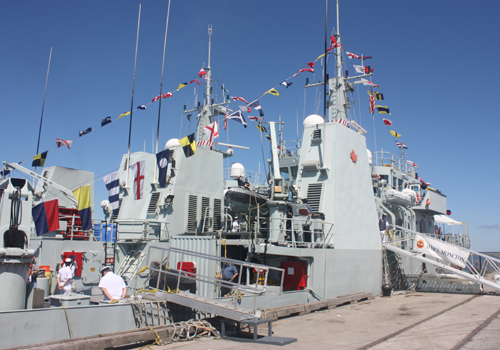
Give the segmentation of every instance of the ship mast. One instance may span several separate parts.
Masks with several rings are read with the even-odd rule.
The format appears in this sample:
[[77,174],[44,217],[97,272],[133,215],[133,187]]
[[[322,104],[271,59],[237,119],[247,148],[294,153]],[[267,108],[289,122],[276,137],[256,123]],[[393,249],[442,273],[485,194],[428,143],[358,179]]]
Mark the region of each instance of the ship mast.
[[207,137],[203,129],[208,125],[214,122],[214,117],[220,115],[224,115],[227,109],[223,107],[229,104],[229,101],[223,101],[222,103],[214,104],[212,98],[212,88],[211,83],[212,83],[211,60],[211,43],[212,27],[209,25],[208,32],[209,37],[208,54],[208,64],[205,69],[206,73],[205,78],[205,97],[203,101],[203,105],[190,110],[184,110],[183,114],[197,112],[197,139],[198,147],[211,147],[203,144],[203,141],[208,141]]
[[211,71],[211,66],[210,62],[211,56],[211,42],[212,28],[213,27],[209,26],[208,31],[209,38],[208,47],[208,64],[206,70],[206,99],[205,105],[210,105],[211,100],[210,102],[211,92],[210,93],[211,86],[211,80],[212,76]]

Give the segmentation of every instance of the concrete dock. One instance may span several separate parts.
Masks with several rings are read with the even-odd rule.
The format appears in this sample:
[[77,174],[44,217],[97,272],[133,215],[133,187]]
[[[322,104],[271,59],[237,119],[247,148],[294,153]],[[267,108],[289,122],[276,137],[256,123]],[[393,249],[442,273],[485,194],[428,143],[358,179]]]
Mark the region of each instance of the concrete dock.
[[[377,297],[370,300],[298,316],[284,318],[272,323],[275,336],[297,338],[297,342],[280,347],[275,346],[208,338],[159,346],[150,345],[151,349],[209,350],[230,349],[247,350],[254,349],[315,349],[371,349],[376,350],[405,349],[462,349],[466,350],[477,349],[500,349],[500,297],[493,295],[470,295],[427,293],[415,293],[393,295],[389,297]],[[263,326],[262,334],[266,333]]]

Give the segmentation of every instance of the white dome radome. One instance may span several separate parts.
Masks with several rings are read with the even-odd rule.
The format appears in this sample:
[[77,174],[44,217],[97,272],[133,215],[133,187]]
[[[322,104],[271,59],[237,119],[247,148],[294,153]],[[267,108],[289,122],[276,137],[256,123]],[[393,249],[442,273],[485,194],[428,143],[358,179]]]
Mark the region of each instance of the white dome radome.
[[175,138],[171,138],[173,139],[168,140],[165,145],[164,149],[166,149],[179,146],[180,144],[179,139]]
[[239,175],[245,176],[245,170],[244,166],[240,163],[234,163],[231,167],[231,178],[236,179],[240,176]]
[[312,126],[319,124],[323,124],[324,122],[324,118],[316,114],[312,114],[305,119],[303,123],[303,127]]

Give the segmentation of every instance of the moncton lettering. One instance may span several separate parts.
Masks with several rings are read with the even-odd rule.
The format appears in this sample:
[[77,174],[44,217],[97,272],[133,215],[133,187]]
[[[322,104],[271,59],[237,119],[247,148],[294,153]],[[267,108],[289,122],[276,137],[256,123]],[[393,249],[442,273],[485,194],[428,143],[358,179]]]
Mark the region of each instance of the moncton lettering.
[[425,236],[416,235],[415,240],[415,249],[421,252],[445,261],[454,265],[458,265],[464,268],[467,264],[469,256],[469,252],[462,248],[434,238]]
[[467,260],[462,256],[442,249],[441,250],[429,244],[427,244],[427,249],[431,250],[440,255],[442,255],[448,257],[452,259],[459,260],[466,264]]

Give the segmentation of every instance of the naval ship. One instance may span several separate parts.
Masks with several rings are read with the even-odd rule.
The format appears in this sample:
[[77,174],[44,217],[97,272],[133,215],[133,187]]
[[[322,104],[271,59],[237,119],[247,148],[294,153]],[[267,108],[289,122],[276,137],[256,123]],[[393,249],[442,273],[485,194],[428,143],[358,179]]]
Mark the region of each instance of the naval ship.
[[[165,144],[163,161],[159,163],[156,154],[141,152],[123,155],[117,177],[119,192],[117,211],[106,200],[101,204],[106,216],[105,225],[116,231],[116,238],[103,242],[78,229],[77,203],[68,189],[92,179],[93,174],[59,167],[46,168],[40,176],[15,164],[6,164],[7,168],[23,171],[40,179],[36,190],[26,179],[8,178],[1,179],[0,227],[4,233],[1,266],[0,331],[3,347],[46,342],[124,331],[152,325],[144,315],[165,323],[197,317],[216,315],[238,321],[287,316],[306,306],[315,309],[385,294],[388,289],[425,288],[419,279],[425,271],[423,263],[452,273],[457,269],[432,257],[426,257],[416,251],[416,234],[428,235],[435,222],[434,215],[446,213],[446,197],[437,191],[425,188],[412,167],[402,159],[377,153],[372,156],[367,147],[364,129],[349,117],[351,102],[347,96],[354,91],[355,83],[371,76],[372,72],[352,77],[343,74],[341,37],[337,29],[335,36],[335,76],[315,85],[325,86],[326,112],[324,117],[314,114],[304,119],[301,145],[290,152],[277,131],[285,126],[279,121],[265,122],[271,143],[268,178],[263,186],[238,191],[237,177],[244,174],[244,169],[234,168],[230,176],[224,176],[224,159],[233,156],[231,144],[224,150],[213,147],[213,141],[205,131],[220,116],[230,114],[229,100],[214,104],[211,96],[212,70],[209,62],[206,71],[204,100],[196,109],[184,111],[198,116],[196,139],[171,139]],[[53,198],[60,198],[60,218],[67,217],[60,230],[38,238],[30,212],[33,205]],[[106,264],[127,281],[129,298],[124,302],[110,304],[100,300],[99,268]],[[75,254],[79,269],[76,278],[76,293],[55,296],[54,274],[63,258]],[[44,302],[37,306],[35,290],[24,297],[26,275],[34,256],[39,266],[47,266],[47,280],[37,279],[48,285],[42,292]],[[229,282],[220,279],[224,263],[232,263],[239,271],[237,280]],[[387,243],[382,243],[379,221],[382,214],[387,214],[391,237]],[[463,249],[470,247],[468,235],[462,235],[459,242]],[[145,305],[158,307],[157,313],[145,311]],[[447,236],[447,244],[456,243],[457,236]],[[234,231],[232,224],[238,217],[240,228]],[[424,222],[429,229],[417,229],[418,222]],[[418,277],[412,281],[409,272],[418,271]],[[167,169],[160,179],[159,166]],[[479,272],[471,278],[482,282]],[[222,287],[232,291],[224,294]]]

